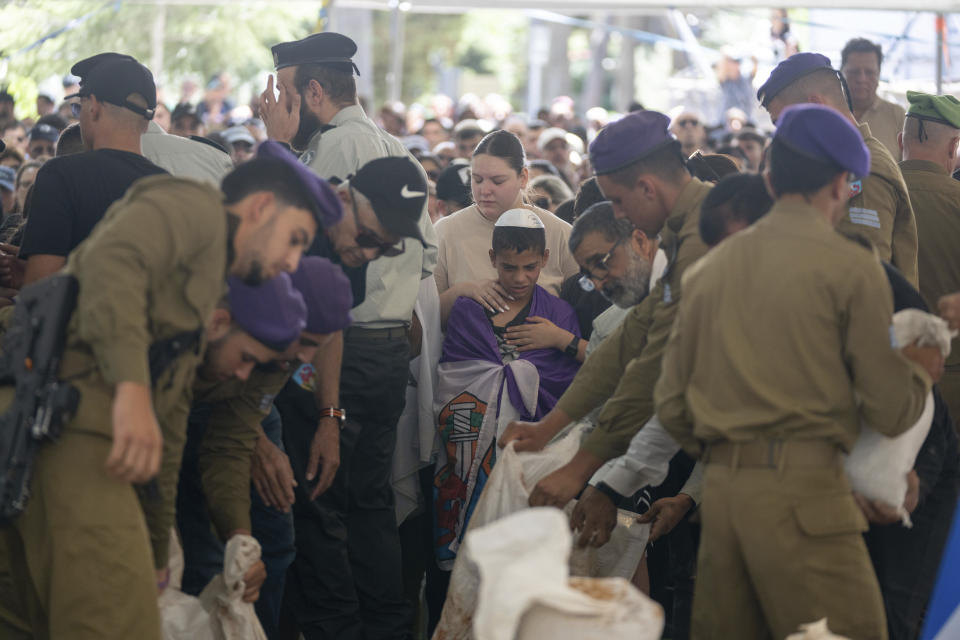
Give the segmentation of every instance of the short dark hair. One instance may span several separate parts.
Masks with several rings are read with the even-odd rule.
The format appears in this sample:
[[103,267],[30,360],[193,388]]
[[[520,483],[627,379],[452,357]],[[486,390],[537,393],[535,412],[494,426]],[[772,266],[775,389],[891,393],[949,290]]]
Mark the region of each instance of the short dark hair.
[[351,65],[347,64],[343,71],[328,64],[308,64],[296,66],[294,78],[294,86],[301,95],[312,79],[319,83],[332,102],[339,105],[356,103],[357,97],[357,89]]
[[735,173],[724,177],[710,190],[701,206],[699,229],[701,237],[707,246],[715,246],[725,238],[727,225],[732,221],[743,221],[749,226],[769,211],[773,204],[773,198],[769,195],[762,177],[758,174]]
[[495,254],[510,250],[520,253],[528,250],[532,250],[542,255],[546,250],[545,228],[532,228],[501,226],[495,226],[492,239],[492,248]]
[[689,174],[679,141],[673,140],[668,144],[639,160],[625,167],[607,175],[613,181],[623,186],[632,187],[639,176],[649,174],[668,179],[678,178],[682,174],[689,175]]
[[47,124],[55,128],[58,132],[62,132],[68,125],[68,121],[58,114],[54,112],[41,117],[36,121],[35,125]]
[[841,68],[846,65],[848,57],[851,53],[873,53],[877,56],[878,64],[878,68],[882,66],[883,58],[882,46],[864,38],[854,38],[847,42],[841,53]]
[[295,170],[284,161],[272,158],[256,157],[238,166],[224,177],[221,184],[225,204],[234,204],[254,193],[264,191],[272,192],[276,198],[284,204],[313,212],[316,206],[313,199],[303,185]]
[[554,215],[563,220],[569,224],[572,224],[575,218],[574,210],[575,200],[570,198],[557,205]]
[[608,202],[600,202],[591,206],[576,218],[569,236],[568,243],[571,254],[575,252],[586,237],[592,233],[602,233],[607,240],[613,242],[624,240],[633,233],[634,227],[628,220],[616,218],[612,205]]
[[687,162],[688,169],[694,177],[704,181],[716,183],[727,175],[739,173],[740,170],[732,156],[719,153],[705,154],[698,151],[691,155]]
[[770,182],[777,196],[793,193],[805,195],[814,193],[820,190],[844,170],[836,164],[812,158],[793,149],[776,136],[770,146]]
[[597,203],[607,201],[597,182],[596,177],[591,177],[581,183],[578,191],[575,196],[574,207],[574,219],[579,218],[583,213]]
[[522,143],[516,135],[506,130],[497,130],[485,135],[473,152],[473,156],[484,154],[500,158],[506,161],[509,166],[519,175],[525,167],[526,157]]

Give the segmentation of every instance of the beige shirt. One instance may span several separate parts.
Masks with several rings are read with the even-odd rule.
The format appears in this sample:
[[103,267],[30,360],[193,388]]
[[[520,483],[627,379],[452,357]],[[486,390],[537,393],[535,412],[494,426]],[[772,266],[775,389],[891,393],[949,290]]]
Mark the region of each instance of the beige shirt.
[[[439,240],[439,252],[434,274],[440,294],[458,283],[487,278],[494,279],[498,276],[488,256],[492,245],[492,236],[495,223],[484,217],[475,204],[437,221],[435,227]],[[579,267],[568,247],[571,225],[549,212],[535,207],[529,207],[539,216],[545,227],[546,246],[550,253],[546,268],[541,271],[538,284],[555,296],[559,296],[561,285],[565,279],[579,272]]]
[[869,124],[872,134],[888,149],[895,160],[900,161],[901,155],[898,143],[898,133],[902,131],[906,110],[896,103],[890,102],[877,97],[872,106],[864,112],[858,122]]

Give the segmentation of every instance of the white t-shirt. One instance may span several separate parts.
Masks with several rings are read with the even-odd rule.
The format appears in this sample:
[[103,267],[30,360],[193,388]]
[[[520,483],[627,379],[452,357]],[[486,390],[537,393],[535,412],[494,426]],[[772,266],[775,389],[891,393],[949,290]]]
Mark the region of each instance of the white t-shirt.
[[[439,292],[443,293],[452,286],[462,282],[497,278],[497,273],[491,264],[489,256],[495,222],[485,218],[475,204],[436,221],[435,227],[439,240],[439,252],[434,274]],[[546,247],[550,253],[546,267],[541,271],[538,284],[555,296],[559,296],[561,285],[565,279],[579,272],[579,267],[568,247],[571,225],[548,211],[534,207],[527,207],[539,216],[545,227]]]

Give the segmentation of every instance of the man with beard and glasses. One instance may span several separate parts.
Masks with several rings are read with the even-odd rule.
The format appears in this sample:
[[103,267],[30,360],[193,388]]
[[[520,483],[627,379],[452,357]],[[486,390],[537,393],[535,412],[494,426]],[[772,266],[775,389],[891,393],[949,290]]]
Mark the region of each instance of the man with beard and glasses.
[[[221,191],[195,181],[167,176],[150,176],[134,185],[69,257],[64,271],[76,279],[79,291],[66,334],[58,374],[79,392],[79,405],[57,441],[41,446],[34,461],[30,499],[23,512],[4,528],[0,564],[9,566],[14,593],[2,599],[0,617],[14,628],[31,630],[43,637],[91,639],[161,638],[156,594],[166,578],[167,550],[149,532],[170,531],[177,476],[167,466],[180,464],[174,443],[183,443],[192,385],[204,346],[203,331],[224,291],[226,277],[235,276],[251,286],[297,267],[301,256],[320,229],[340,219],[342,211],[332,188],[276,143],[261,144],[257,158],[242,165],[224,179]],[[7,385],[0,390],[0,410],[10,407],[17,389]],[[150,507],[146,520],[138,493]],[[9,607],[21,615],[5,616]]]
[[[406,637],[409,613],[403,599],[399,545],[390,478],[397,423],[403,409],[409,367],[409,328],[422,277],[429,277],[436,262],[437,238],[428,214],[426,175],[400,141],[376,126],[358,103],[352,56],[357,52],[356,42],[341,34],[327,32],[273,46],[278,96],[271,76],[259,103],[268,136],[304,151],[301,161],[321,177],[346,179],[354,187],[340,193],[351,200],[359,193],[357,221],[369,204],[388,233],[384,236],[360,223],[342,246],[337,246],[338,230],[331,230],[309,253],[333,258],[330,243],[343,265],[361,268],[363,295],[355,295],[354,324],[338,338],[320,348],[315,359],[315,407],[305,413],[278,401],[287,441],[309,434],[304,446],[311,450],[305,476],[311,487],[299,496],[295,513],[298,547],[285,596],[305,637],[370,638]],[[398,184],[388,178],[390,201],[400,205],[394,213],[357,186],[373,191],[360,177],[367,165],[388,159],[415,162],[417,174]],[[382,243],[403,237],[418,239],[396,248]],[[420,207],[417,218],[409,219],[405,212],[414,204]],[[319,245],[327,239],[327,252]],[[402,221],[404,228],[389,225]],[[367,267],[363,264],[382,255]]]

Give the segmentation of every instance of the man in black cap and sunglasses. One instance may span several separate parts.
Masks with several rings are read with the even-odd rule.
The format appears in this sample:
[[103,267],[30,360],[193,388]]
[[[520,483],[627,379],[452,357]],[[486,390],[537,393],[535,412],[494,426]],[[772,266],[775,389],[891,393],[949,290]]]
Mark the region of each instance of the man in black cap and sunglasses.
[[88,235],[114,201],[118,200],[137,179],[166,172],[142,156],[140,139],[152,118],[156,103],[156,89],[151,72],[132,57],[113,53],[103,53],[76,63],[70,72],[82,79],[78,94],[66,97],[79,121],[86,152],[52,159],[43,165],[36,176],[36,187],[20,253],[26,261],[25,285],[59,270],[65,264],[67,255]]

